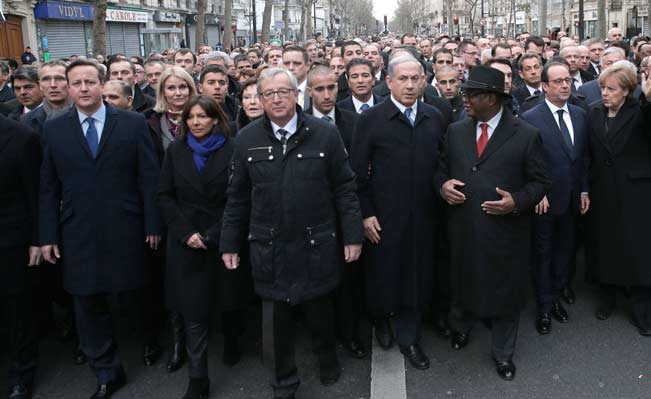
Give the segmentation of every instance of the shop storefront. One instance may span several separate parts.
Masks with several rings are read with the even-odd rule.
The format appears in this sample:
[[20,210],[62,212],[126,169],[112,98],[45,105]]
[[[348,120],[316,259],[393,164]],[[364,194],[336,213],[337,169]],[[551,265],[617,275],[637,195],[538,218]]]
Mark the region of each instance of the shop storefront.
[[[223,27],[222,17],[208,13],[205,17],[205,22],[204,43],[210,45],[214,48],[219,43],[221,43],[223,34],[222,25]],[[188,47],[193,49],[195,48],[196,24],[197,14],[188,14],[186,17],[186,34],[187,36],[186,43]]]
[[185,19],[183,15],[174,12],[156,11],[153,16],[153,20],[155,23],[155,27],[141,29],[143,37],[145,55],[155,52],[159,53],[168,48],[179,48],[184,37],[184,30],[183,28]]
[[[46,59],[64,58],[73,55],[79,55],[92,56],[93,38],[93,6],[85,3],[78,3],[54,1],[46,1],[36,5],[34,12],[37,23],[37,32],[42,50]],[[106,22],[106,54],[122,53],[128,55],[140,55],[144,52],[141,47],[140,26],[146,24],[148,17],[148,13],[139,11],[122,9],[108,8]]]

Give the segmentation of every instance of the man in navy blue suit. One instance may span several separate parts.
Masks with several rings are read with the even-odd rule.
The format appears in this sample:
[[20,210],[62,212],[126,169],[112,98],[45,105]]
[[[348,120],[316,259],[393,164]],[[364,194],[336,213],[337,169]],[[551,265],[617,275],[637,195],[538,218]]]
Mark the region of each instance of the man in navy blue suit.
[[69,112],[46,122],[43,128],[44,158],[41,169],[39,230],[44,260],[55,264],[61,256],[65,256],[64,273],[64,288],[73,295],[80,344],[97,379],[97,389],[90,399],[107,399],[125,384],[126,379],[117,353],[107,295],[116,293],[127,294],[136,292],[143,286],[145,243],[155,249],[159,242],[159,218],[155,202],[159,170],[145,120],[141,114],[116,109],[102,102],[101,89],[104,77],[98,65],[90,60],[77,60],[66,68],[69,93],[75,105]]
[[571,91],[572,79],[568,66],[564,63],[552,61],[545,66],[541,75],[542,85],[545,95],[545,100],[522,115],[523,119],[539,129],[552,182],[552,188],[535,208],[533,254],[538,313],[536,320],[537,331],[541,334],[549,334],[552,317],[563,324],[568,321],[568,315],[560,301],[561,292],[568,282],[569,269],[575,252],[576,225],[578,216],[586,213],[590,204],[588,192],[587,175],[587,132],[586,113],[581,108],[568,103]]

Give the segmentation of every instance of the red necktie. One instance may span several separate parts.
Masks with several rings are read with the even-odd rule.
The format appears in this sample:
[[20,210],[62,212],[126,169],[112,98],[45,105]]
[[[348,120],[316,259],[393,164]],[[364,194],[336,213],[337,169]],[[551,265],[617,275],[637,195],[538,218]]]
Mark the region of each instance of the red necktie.
[[488,140],[488,126],[490,126],[486,123],[481,123],[480,126],[482,131],[480,136],[478,140],[477,141],[477,153],[480,158],[487,144]]

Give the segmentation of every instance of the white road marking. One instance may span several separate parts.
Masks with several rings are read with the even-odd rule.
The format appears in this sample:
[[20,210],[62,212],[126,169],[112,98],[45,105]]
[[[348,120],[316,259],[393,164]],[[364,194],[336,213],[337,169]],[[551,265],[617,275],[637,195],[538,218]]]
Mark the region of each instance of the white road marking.
[[372,343],[371,382],[370,399],[407,399],[406,386],[406,378],[404,357],[398,348],[397,343],[391,350],[384,350],[378,345],[373,331],[372,338]]

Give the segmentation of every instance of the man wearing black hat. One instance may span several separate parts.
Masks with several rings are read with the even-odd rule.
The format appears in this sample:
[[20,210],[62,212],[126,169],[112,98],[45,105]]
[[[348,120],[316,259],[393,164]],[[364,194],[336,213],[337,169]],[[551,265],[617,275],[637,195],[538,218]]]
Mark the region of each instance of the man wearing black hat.
[[441,195],[450,206],[447,213],[449,230],[452,298],[451,324],[453,328],[452,347],[459,350],[468,344],[470,331],[477,320],[482,320],[492,327],[492,354],[498,374],[504,379],[511,380],[516,375],[513,359],[519,321],[519,314],[525,301],[528,273],[532,210],[550,188],[541,141],[537,129],[515,117],[503,107],[503,101],[510,96],[504,92],[504,74],[499,70],[485,66],[477,66],[472,69],[466,82],[461,85],[465,111],[470,118],[451,125],[444,141],[436,180]]

